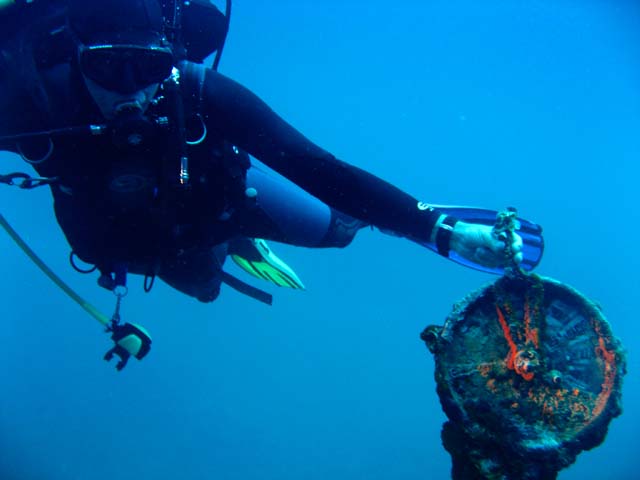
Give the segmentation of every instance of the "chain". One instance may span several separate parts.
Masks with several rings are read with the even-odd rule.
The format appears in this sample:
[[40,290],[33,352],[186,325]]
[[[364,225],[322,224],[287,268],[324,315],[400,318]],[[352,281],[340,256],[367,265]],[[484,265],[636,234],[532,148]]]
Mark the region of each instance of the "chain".
[[493,228],[493,233],[498,239],[503,241],[505,245],[504,251],[506,259],[508,257],[508,263],[505,267],[505,276],[512,277],[523,275],[523,272],[515,260],[515,253],[512,248],[514,231],[517,229],[517,213],[516,209],[512,207],[508,207],[507,209],[498,213],[495,224]]
[[119,324],[121,319],[120,312],[122,300],[127,294],[129,290],[125,287],[117,287],[113,290],[116,297],[116,304],[115,308],[114,313],[111,320],[114,325]]

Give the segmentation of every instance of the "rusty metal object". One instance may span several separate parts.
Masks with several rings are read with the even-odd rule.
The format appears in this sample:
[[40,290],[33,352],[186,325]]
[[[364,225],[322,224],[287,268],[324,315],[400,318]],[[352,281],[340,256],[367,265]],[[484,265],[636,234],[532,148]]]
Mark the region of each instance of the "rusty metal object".
[[442,439],[453,460],[452,479],[555,479],[558,471],[572,464],[581,451],[596,447],[605,439],[610,420],[621,414],[621,387],[626,368],[625,355],[619,340],[615,338],[599,307],[570,287],[554,280],[536,275],[519,275],[503,278],[472,294],[456,305],[444,325],[426,327],[421,336],[435,357],[435,375],[439,397],[449,421],[443,426]]

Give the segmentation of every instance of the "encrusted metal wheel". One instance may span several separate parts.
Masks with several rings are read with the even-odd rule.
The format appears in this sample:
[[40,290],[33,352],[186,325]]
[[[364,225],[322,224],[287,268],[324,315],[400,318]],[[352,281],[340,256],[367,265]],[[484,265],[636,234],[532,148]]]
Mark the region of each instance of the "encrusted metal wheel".
[[604,440],[610,420],[621,413],[621,386],[626,367],[625,354],[599,307],[572,288],[552,279],[530,274],[504,278],[470,295],[458,304],[442,326],[430,326],[421,334],[436,360],[435,376],[442,406],[449,419],[442,431],[443,445],[453,456],[453,479],[554,479],[559,470],[571,464],[582,450],[593,448]]

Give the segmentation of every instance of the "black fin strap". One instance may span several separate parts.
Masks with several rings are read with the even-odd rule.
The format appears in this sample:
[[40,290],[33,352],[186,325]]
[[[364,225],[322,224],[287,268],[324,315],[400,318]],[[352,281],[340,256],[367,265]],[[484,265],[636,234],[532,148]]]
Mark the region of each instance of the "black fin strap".
[[222,270],[221,275],[222,282],[239,292],[251,297],[265,304],[272,305],[273,299],[272,295],[262,290],[252,286]]

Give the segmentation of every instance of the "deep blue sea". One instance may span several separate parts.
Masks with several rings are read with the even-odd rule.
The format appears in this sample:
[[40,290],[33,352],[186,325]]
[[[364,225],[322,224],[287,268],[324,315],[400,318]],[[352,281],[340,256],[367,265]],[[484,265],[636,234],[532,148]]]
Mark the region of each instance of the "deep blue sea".
[[[447,261],[409,241],[366,230],[345,250],[312,250],[272,244],[275,251],[293,266],[308,288],[303,292],[272,288],[276,303],[270,308],[225,288],[215,304],[202,304],[159,283],[146,295],[140,278],[129,278],[130,291],[122,307],[123,319],[144,325],[153,334],[153,351],[141,362],[133,361],[121,374],[101,359],[110,342],[98,324],[42,275],[5,234],[1,233],[3,314],[0,335],[0,480],[107,480],[172,479],[261,480],[266,479],[409,480],[450,478],[450,458],[439,441],[443,415],[435,389],[433,358],[418,337],[425,325],[443,322],[456,301],[494,278]],[[560,480],[634,479],[640,477],[640,377],[638,312],[640,128],[640,2],[619,0],[410,0],[402,1],[237,0],[220,71],[246,85],[305,135],[340,158],[380,176],[427,202],[474,205],[497,209],[514,205],[522,216],[544,225],[547,251],[537,272],[564,281],[599,303],[628,352],[628,370],[623,389],[624,414],[612,422],[606,441],[559,475]],[[50,266],[78,292],[109,315],[113,309],[113,295],[95,285],[96,275],[78,275],[68,264],[69,248],[54,219],[48,190],[30,192],[1,187],[2,212]],[[17,157],[2,154],[2,172],[30,169]]]

